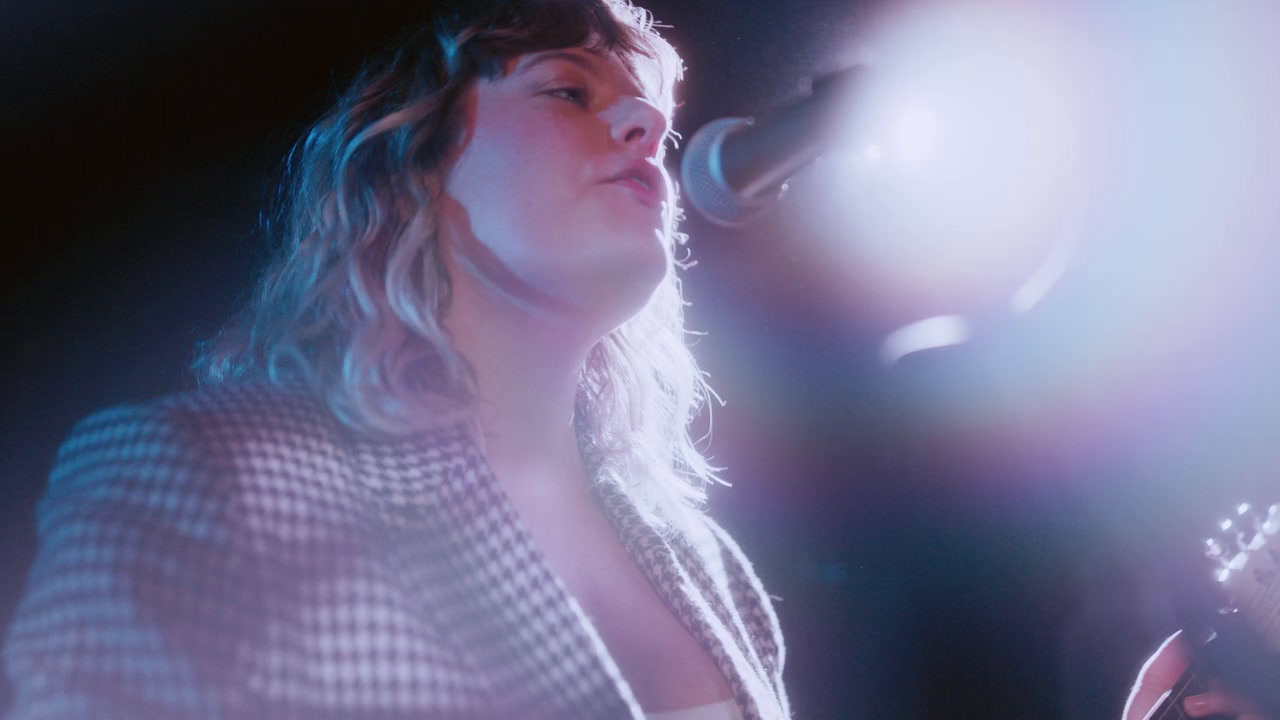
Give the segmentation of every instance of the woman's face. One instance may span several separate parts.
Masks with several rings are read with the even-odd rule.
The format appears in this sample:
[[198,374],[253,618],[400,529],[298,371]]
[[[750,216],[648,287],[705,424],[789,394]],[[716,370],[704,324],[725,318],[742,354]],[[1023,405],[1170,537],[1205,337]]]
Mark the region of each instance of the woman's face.
[[464,98],[465,132],[458,152],[444,176],[440,213],[441,236],[455,284],[475,281],[481,290],[531,310],[607,324],[606,332],[642,308],[669,268],[668,223],[672,209],[671,182],[660,160],[669,120],[641,90],[617,57],[576,48],[527,54],[512,62],[505,77],[477,81]]

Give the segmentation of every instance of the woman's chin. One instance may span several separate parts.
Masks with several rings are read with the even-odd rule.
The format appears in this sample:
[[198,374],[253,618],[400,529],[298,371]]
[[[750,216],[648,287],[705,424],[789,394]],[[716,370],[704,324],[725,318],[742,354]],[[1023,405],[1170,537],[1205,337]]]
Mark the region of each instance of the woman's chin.
[[596,275],[593,281],[579,285],[580,290],[569,304],[576,308],[582,319],[597,327],[604,333],[624,323],[643,309],[649,302],[665,278],[668,265],[663,254],[658,262],[651,258],[635,258],[630,263],[616,265],[607,271]]

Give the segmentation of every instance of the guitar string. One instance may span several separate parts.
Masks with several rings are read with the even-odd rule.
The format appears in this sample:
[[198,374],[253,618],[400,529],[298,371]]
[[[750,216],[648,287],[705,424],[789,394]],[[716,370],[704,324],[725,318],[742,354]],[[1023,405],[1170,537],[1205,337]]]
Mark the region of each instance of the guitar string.
[[1269,580],[1268,584],[1264,591],[1255,595],[1248,608],[1250,616],[1256,616],[1261,613],[1265,617],[1266,611],[1271,610],[1271,616],[1264,624],[1263,639],[1269,644],[1277,643],[1277,627],[1280,623],[1280,582],[1276,582],[1278,577],[1273,575]]
[[[1203,669],[1200,663],[1194,661],[1188,668],[1189,675],[1185,676],[1185,681],[1180,683],[1181,687],[1174,686],[1176,691],[1166,698],[1166,709],[1157,717],[1151,720],[1166,720],[1170,712],[1176,713],[1175,719],[1188,717],[1182,704],[1183,700],[1187,697]],[[1261,600],[1260,596],[1255,596],[1254,602],[1250,604],[1249,610],[1252,610],[1252,606]]]
[[1187,718],[1181,701],[1184,700],[1200,673],[1201,669],[1198,663],[1193,663],[1189,669],[1191,674],[1186,677],[1184,682],[1180,683],[1181,687],[1175,686],[1176,692],[1166,698],[1166,708],[1158,717],[1150,720],[1164,720],[1168,717],[1170,712],[1176,713],[1175,718]]
[[[1266,596],[1277,590],[1276,594],[1280,596],[1280,584],[1274,576],[1270,581],[1268,589],[1259,595],[1254,604],[1255,605],[1263,605],[1262,609],[1265,613],[1269,606],[1273,611],[1265,626],[1265,630],[1264,637],[1271,638],[1273,643],[1277,641],[1273,638],[1279,633],[1276,626],[1280,625],[1280,610],[1275,606],[1280,606],[1280,597],[1273,598],[1275,605],[1265,602]],[[1258,609],[1250,607],[1251,611]]]
[[[1187,718],[1181,702],[1185,698],[1203,669],[1199,663],[1193,663],[1189,668],[1190,674],[1181,685],[1177,692],[1170,695],[1166,700],[1166,709],[1157,717],[1151,720],[1166,720],[1170,712],[1177,713],[1177,718]],[[1253,600],[1246,608],[1250,612],[1257,610],[1257,605],[1264,605],[1265,597],[1271,588],[1260,593],[1255,594]],[[1280,612],[1276,614],[1266,622],[1266,635],[1270,636],[1276,625],[1280,623]],[[1280,588],[1280,586],[1273,583],[1272,588]]]

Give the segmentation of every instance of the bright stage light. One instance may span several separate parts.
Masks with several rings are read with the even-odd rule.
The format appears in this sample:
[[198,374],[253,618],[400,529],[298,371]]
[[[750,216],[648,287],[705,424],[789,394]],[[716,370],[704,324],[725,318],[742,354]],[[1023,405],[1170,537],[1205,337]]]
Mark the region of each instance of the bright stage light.
[[890,125],[886,134],[890,138],[893,156],[910,166],[916,166],[928,157],[937,142],[939,131],[937,113],[927,104],[919,100],[912,102],[907,102]]
[[845,140],[804,179],[813,189],[796,201],[795,218],[815,237],[827,238],[859,268],[872,267],[887,293],[928,297],[929,314],[942,314],[1005,301],[1050,258],[1064,256],[1054,246],[1070,240],[1061,229],[1074,224],[1088,185],[1090,148],[1086,71],[1071,16],[1022,3],[986,0],[892,6],[870,38],[871,60]]
[[[1275,0],[937,0],[927,4],[884,1],[878,21],[866,17],[824,49],[832,67],[870,59],[849,123],[847,152],[832,151],[794,181],[779,221],[805,240],[784,248],[816,283],[802,289],[845,315],[852,332],[884,338],[881,359],[889,363],[920,349],[971,341],[967,353],[938,353],[934,359],[965,371],[928,377],[964,390],[971,416],[1008,420],[1021,441],[1044,435],[1132,442],[1156,478],[1183,479],[1229,475],[1273,484],[1280,464],[1274,436],[1280,422],[1276,370],[1280,365],[1280,286],[1275,277],[1280,258],[1280,82],[1280,3]],[[1040,417],[1054,417],[1053,426],[1035,427]]]

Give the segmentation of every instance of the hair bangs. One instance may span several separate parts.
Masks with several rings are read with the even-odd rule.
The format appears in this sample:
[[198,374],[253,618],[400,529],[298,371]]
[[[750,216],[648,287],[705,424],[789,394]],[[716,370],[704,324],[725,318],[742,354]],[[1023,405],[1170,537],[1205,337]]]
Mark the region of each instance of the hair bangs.
[[[548,2],[502,2],[480,23],[485,27],[464,40],[459,48],[477,75],[492,79],[505,73],[511,61],[524,54],[569,48],[581,48],[601,54],[615,54],[633,77],[665,114],[670,115],[674,108],[672,92],[684,73],[682,63],[675,49],[655,32],[656,22],[647,10],[625,3],[586,3],[569,0],[552,0]],[[442,36],[457,37],[468,34],[453,27],[441,27]],[[460,16],[453,16],[453,22],[465,22]],[[474,27],[475,18],[464,20]]]

